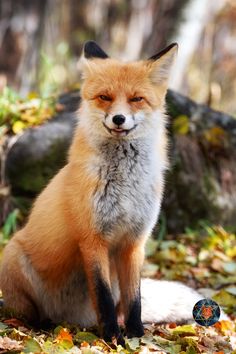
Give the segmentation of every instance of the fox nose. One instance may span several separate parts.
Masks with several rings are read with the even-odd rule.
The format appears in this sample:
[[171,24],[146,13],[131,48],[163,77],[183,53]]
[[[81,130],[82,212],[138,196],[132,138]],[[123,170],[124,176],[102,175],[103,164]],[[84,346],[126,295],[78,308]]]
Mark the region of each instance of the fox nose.
[[123,124],[124,123],[126,118],[125,117],[124,115],[114,115],[112,119],[114,124],[118,125],[118,126]]

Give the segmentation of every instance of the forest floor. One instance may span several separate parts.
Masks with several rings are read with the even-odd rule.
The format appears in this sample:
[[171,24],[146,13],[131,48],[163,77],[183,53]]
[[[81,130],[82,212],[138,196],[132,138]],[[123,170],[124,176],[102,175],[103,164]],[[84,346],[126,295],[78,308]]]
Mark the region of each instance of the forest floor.
[[177,353],[186,354],[204,353],[211,354],[236,353],[236,242],[236,235],[227,231],[220,227],[214,227],[204,226],[201,230],[195,231],[189,230],[184,234],[173,237],[169,236],[162,241],[150,240],[146,252],[149,260],[144,265],[143,275],[149,277],[181,281],[195,288],[204,288],[205,293],[219,304],[229,316],[229,320],[221,321],[207,328],[196,324],[191,324],[179,326],[175,323],[160,325],[153,324],[145,326],[145,335],[141,338],[126,339],[126,349],[115,343],[107,343],[99,337],[97,329],[85,329],[65,324],[53,327],[49,330],[34,330],[18,319],[1,313],[0,332],[0,353],[81,353],[85,354],[94,353],[147,353],[151,352],[160,353]]

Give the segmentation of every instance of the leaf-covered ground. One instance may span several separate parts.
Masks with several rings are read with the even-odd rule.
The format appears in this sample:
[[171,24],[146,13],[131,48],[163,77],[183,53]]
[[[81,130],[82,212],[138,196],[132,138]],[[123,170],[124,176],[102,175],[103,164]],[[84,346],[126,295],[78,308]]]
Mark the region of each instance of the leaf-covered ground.
[[196,232],[189,230],[183,235],[173,237],[169,236],[159,244],[157,240],[150,240],[147,246],[147,254],[149,259],[144,266],[143,275],[156,278],[180,280],[191,286],[202,290],[207,297],[211,297],[221,305],[230,318],[228,321],[221,321],[210,327],[203,327],[193,324],[178,326],[174,323],[163,325],[145,325],[145,336],[141,338],[126,339],[126,349],[113,343],[107,343],[98,336],[97,328],[85,329],[64,324],[53,327],[49,330],[34,330],[18,319],[6,317],[2,313],[0,325],[0,353],[112,353],[147,353],[151,352],[160,353],[186,353],[190,354],[199,353],[222,353],[236,353],[236,239],[235,234],[226,231],[220,227],[205,227]]

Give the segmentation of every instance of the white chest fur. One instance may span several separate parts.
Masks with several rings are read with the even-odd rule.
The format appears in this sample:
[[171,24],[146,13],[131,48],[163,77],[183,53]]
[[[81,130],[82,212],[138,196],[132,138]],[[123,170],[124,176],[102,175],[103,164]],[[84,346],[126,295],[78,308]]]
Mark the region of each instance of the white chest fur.
[[163,183],[163,167],[158,158],[158,151],[154,151],[150,141],[137,140],[129,141],[120,141],[114,142],[113,140],[105,143],[101,147],[98,167],[99,183],[98,187],[95,192],[93,202],[93,208],[96,227],[101,234],[106,238],[111,239],[118,239],[126,234],[129,237],[135,238],[143,236],[150,232],[155,224],[159,211],[161,199],[161,191],[159,195],[157,191],[162,189],[157,187]]

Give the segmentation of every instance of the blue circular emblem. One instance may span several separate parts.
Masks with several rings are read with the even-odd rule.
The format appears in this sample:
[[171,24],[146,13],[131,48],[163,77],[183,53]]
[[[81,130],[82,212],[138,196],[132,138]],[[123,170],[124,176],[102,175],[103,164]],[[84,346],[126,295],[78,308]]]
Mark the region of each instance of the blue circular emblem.
[[214,301],[210,299],[202,299],[195,304],[193,310],[193,317],[194,319],[199,325],[204,326],[210,326],[214,324],[219,321],[220,315],[220,308],[218,304]]

